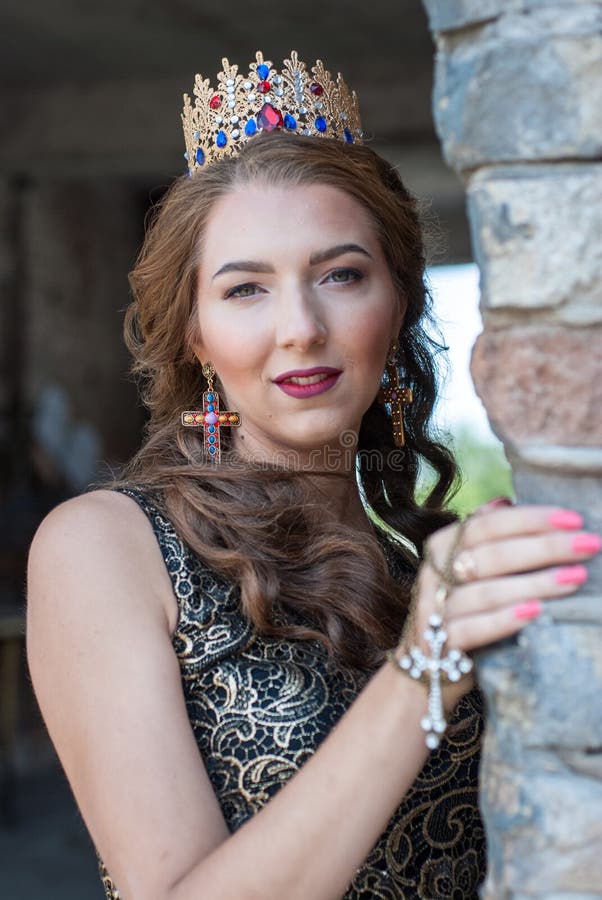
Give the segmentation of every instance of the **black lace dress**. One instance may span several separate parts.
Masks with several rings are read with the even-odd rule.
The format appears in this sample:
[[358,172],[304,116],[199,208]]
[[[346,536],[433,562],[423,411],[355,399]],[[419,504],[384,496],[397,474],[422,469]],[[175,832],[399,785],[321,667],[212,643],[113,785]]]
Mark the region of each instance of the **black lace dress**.
[[[318,641],[284,641],[258,636],[240,612],[238,589],[209,569],[178,536],[171,522],[137,489],[119,489],[133,497],[149,517],[170,575],[180,613],[172,641],[178,658],[188,714],[206,768],[231,833],[249,819],[300,769],[367,683],[371,673],[332,664]],[[485,836],[478,805],[478,772],[483,719],[482,695],[476,688],[462,698],[451,721],[458,724],[452,736],[447,735],[431,756],[363,865],[356,872],[342,900],[473,900],[485,875]],[[381,542],[391,573],[396,580],[412,578],[406,562],[383,532]],[[107,900],[123,900],[99,856],[98,861]]]

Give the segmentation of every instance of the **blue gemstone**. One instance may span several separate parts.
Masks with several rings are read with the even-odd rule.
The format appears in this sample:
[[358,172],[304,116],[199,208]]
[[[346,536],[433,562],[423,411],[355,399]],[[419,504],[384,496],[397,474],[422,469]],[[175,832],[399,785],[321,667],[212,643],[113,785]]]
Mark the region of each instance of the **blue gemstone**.
[[253,136],[257,131],[257,125],[255,119],[251,119],[247,121],[244,131],[247,136]]
[[268,78],[269,72],[269,67],[265,64],[258,65],[256,70],[258,74],[262,81],[264,81]]
[[326,131],[327,125],[326,121],[324,117],[321,116],[315,119],[315,127],[318,131],[322,132]]
[[214,400],[214,396],[213,393],[208,393],[207,396],[207,400],[208,402],[212,402]]
[[208,412],[214,412],[214,404],[210,403],[207,408],[208,410]]
[[213,454],[216,452],[216,447],[214,446],[209,446],[209,448],[208,448],[210,453]]
[[216,437],[214,435],[210,435],[208,439],[211,444],[212,444],[216,441]]
[[354,143],[354,138],[352,134],[349,129],[345,128],[344,131],[344,136],[346,141],[350,143]]
[[284,117],[284,127],[290,130],[294,130],[297,128],[297,124],[296,120],[293,116],[288,113],[286,113]]
[[216,145],[221,148],[225,147],[227,143],[227,137],[226,133],[222,130],[220,130],[217,135],[215,141]]
[[205,160],[205,155],[203,150],[201,147],[197,147],[195,154],[195,158],[196,162],[200,167],[204,164]]
[[210,425],[208,429],[210,433],[213,433],[215,431],[215,427],[214,425]]

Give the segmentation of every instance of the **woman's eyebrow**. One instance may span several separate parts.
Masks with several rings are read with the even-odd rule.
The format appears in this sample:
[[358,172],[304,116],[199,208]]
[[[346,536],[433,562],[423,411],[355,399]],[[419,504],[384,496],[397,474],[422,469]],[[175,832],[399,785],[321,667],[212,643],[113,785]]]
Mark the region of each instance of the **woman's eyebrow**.
[[323,251],[319,251],[311,255],[310,260],[310,265],[316,265],[323,262],[331,260],[341,255],[353,252],[362,254],[372,259],[371,254],[361,246],[354,243],[344,243],[346,244],[337,245]]
[[[333,259],[337,257],[351,252],[360,253],[372,259],[371,254],[358,244],[349,243],[334,246],[323,251],[319,251],[311,255],[310,260],[310,265],[313,266]],[[212,281],[219,276],[234,271],[240,271],[260,273],[272,273],[275,271],[273,266],[269,263],[260,261],[244,260],[227,263],[220,267],[212,277]]]
[[223,274],[234,271],[241,271],[263,273],[272,273],[275,271],[272,265],[266,262],[246,260],[248,261],[240,261],[225,263],[212,277],[212,281],[217,277]]

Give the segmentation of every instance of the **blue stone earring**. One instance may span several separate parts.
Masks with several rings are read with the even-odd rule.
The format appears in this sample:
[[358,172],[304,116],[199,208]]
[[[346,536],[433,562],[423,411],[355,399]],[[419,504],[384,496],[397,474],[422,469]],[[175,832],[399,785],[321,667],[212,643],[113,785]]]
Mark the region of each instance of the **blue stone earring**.
[[203,427],[204,439],[204,448],[210,459],[218,463],[221,459],[220,436],[220,429],[225,426],[238,427],[241,423],[241,418],[239,412],[220,411],[219,404],[220,400],[219,395],[212,385],[216,372],[211,362],[208,362],[202,366],[202,371],[208,382],[208,390],[203,393],[203,409],[199,411],[186,411],[182,413],[181,420],[183,426],[190,427]]

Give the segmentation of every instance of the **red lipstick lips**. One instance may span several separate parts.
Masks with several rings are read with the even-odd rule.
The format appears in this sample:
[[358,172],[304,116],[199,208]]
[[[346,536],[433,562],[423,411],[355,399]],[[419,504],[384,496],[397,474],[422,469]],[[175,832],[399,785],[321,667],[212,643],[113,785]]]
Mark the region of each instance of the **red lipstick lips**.
[[314,368],[294,370],[290,370],[280,374],[273,380],[277,383],[281,383],[280,382],[291,377],[308,377],[317,374],[322,374],[322,373],[330,375],[339,374],[340,370],[329,367],[314,367]]
[[[290,370],[279,375],[274,381],[283,392],[290,396],[301,399],[311,397],[326,391],[335,385],[342,371],[329,367],[314,367],[306,370]],[[310,383],[298,383],[288,380],[292,378],[307,378],[318,375],[323,376],[319,379],[314,380]]]

